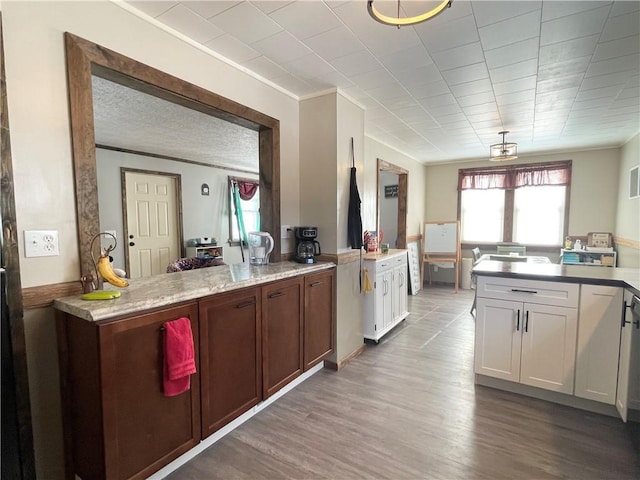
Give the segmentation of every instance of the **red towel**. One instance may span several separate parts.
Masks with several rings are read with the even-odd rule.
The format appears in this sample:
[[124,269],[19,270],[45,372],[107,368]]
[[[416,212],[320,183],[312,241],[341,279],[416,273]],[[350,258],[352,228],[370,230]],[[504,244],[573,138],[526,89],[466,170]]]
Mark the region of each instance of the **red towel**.
[[196,373],[194,346],[190,320],[184,317],[179,319],[165,323],[164,326],[164,359],[163,384],[165,396],[175,396],[189,390],[190,386],[190,375]]

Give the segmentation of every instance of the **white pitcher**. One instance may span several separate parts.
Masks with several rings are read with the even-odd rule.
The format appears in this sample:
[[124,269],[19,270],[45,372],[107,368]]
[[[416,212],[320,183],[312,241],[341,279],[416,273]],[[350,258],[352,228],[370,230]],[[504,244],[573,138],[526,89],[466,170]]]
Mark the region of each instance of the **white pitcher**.
[[249,254],[249,263],[253,265],[267,265],[269,260],[269,256],[273,249],[274,245],[274,241],[271,235],[267,232],[248,232]]

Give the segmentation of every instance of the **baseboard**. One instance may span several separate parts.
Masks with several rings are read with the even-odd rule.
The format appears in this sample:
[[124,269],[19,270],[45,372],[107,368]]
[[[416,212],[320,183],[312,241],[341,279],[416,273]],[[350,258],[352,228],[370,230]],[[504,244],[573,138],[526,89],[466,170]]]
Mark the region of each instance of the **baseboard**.
[[366,344],[361,345],[361,346],[346,357],[336,363],[331,361],[325,360],[324,364],[326,368],[332,370],[337,371],[343,368],[348,363],[355,358],[361,354],[366,348]]

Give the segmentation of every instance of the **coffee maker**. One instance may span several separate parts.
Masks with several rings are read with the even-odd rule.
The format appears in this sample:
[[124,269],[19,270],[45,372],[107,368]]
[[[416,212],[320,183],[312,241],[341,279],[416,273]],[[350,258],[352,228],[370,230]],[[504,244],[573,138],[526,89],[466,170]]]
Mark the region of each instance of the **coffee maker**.
[[295,260],[299,263],[314,263],[317,261],[315,257],[321,254],[320,243],[314,239],[317,237],[317,227],[307,226],[302,226],[298,227],[294,227],[294,232],[296,240],[295,253]]

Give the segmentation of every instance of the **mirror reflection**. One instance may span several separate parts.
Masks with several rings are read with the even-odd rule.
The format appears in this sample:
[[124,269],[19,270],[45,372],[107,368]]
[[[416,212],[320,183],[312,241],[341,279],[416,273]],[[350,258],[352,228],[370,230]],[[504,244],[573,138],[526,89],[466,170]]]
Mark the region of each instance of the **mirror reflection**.
[[256,220],[259,201],[259,187],[249,202],[241,202],[239,218],[230,193],[237,180],[258,186],[259,156],[259,132],[139,91],[112,81],[92,75],[100,229],[115,234],[118,240],[117,248],[113,251],[114,267],[124,270],[131,279],[165,272],[168,265],[180,257],[218,257],[228,264],[244,261],[238,240],[238,226],[243,219],[242,206],[249,224],[244,231],[251,231]]

